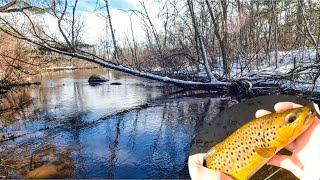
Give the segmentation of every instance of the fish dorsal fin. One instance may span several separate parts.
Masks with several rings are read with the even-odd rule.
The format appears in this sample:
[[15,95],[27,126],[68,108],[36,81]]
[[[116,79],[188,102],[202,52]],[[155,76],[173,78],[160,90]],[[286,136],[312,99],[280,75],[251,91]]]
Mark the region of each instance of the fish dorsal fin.
[[275,155],[276,153],[277,148],[275,147],[264,147],[266,148],[255,147],[255,149],[259,156],[266,158],[269,158]]

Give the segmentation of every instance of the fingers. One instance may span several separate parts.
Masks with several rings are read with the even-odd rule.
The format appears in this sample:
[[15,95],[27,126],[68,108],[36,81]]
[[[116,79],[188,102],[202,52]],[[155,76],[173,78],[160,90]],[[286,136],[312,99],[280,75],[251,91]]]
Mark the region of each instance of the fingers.
[[276,112],[281,112],[294,108],[302,107],[301,105],[290,102],[280,102],[276,104],[275,104],[274,108]]
[[268,163],[269,165],[273,165],[276,166],[281,167],[290,171],[296,176],[299,178],[301,178],[303,174],[303,170],[298,166],[301,166],[301,163],[296,160],[297,159],[293,160],[290,156],[280,155],[275,155]]
[[192,180],[212,179],[219,180],[230,180],[231,178],[225,174],[220,172],[209,169],[203,166],[203,161],[205,154],[206,153],[201,153],[190,156],[189,155],[188,163],[189,173]]
[[[290,102],[280,102],[276,104],[275,104],[274,108],[276,112],[281,112],[285,111],[289,109],[295,108],[302,107],[301,105]],[[258,118],[271,113],[272,112],[265,110],[261,109],[257,111],[255,115]]]
[[197,153],[199,154],[195,154],[191,156],[190,155],[188,160],[190,164],[191,161],[191,163],[196,164],[203,165],[204,157],[206,153]]
[[286,146],[285,148],[290,151],[293,152],[296,150],[296,141],[293,141],[293,142]]
[[256,118],[258,118],[266,115],[271,113],[272,112],[262,109],[258,110],[255,114]]

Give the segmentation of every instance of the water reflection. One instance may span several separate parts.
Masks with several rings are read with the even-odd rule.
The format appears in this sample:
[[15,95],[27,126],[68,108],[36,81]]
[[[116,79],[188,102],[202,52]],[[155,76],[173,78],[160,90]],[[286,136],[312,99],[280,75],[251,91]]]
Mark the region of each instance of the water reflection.
[[[12,119],[8,121],[1,121],[1,133],[6,135],[20,132],[24,135],[12,141],[1,142],[0,167],[7,167],[0,170],[0,175],[16,178],[24,177],[38,171],[54,172],[61,171],[59,178],[63,177],[82,178],[178,178],[180,172],[185,166],[193,138],[199,125],[209,112],[210,115],[220,112],[221,108],[228,106],[229,99],[203,98],[180,98],[166,101],[145,109],[137,109],[114,116],[109,115],[141,105],[170,92],[171,89],[161,84],[112,73],[108,73],[104,70],[88,70],[84,71],[74,71],[49,74],[42,78],[42,86],[27,88],[29,94],[34,100],[32,104],[21,110],[1,114],[1,119]],[[93,73],[103,75],[111,79],[109,83],[93,87],[87,83],[87,78]],[[113,86],[109,84],[113,81],[121,82],[122,86]],[[67,174],[61,172],[68,168]],[[5,165],[12,165],[11,169]]]
[[173,104],[166,103],[163,105],[146,109],[132,111],[124,115],[114,117],[94,127],[83,130],[80,135],[80,145],[83,153],[80,157],[76,157],[77,164],[85,164],[86,166],[78,171],[76,177],[105,178],[172,178],[177,177],[178,173],[184,166],[185,161],[188,154],[191,141],[194,133],[194,129],[197,119],[193,114],[194,110],[192,106],[196,106],[201,102],[185,100],[179,103]]

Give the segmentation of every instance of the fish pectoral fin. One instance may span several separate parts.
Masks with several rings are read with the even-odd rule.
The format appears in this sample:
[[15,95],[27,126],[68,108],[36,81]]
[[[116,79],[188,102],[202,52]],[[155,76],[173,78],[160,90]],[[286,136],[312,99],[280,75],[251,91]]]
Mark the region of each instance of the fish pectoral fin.
[[267,147],[265,148],[255,147],[255,149],[259,156],[266,158],[269,158],[275,155],[276,153],[277,148],[275,147]]

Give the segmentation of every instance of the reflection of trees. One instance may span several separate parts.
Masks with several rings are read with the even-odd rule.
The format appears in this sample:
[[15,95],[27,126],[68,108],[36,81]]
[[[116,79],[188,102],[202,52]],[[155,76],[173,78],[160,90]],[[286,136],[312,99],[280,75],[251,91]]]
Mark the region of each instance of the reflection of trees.
[[119,146],[120,128],[120,124],[123,117],[121,116],[117,118],[116,127],[115,126],[116,131],[114,140],[113,142],[109,144],[110,154],[110,160],[109,165],[108,178],[115,178],[115,171],[117,159],[117,154],[119,150]]
[[[40,107],[38,112],[24,118],[33,119],[40,122],[38,125],[42,126],[45,122],[45,126],[56,127],[47,131],[42,131],[44,137],[43,142],[50,141],[49,139],[56,136],[55,134],[66,135],[70,138],[69,142],[64,142],[68,146],[72,147],[73,157],[75,162],[77,177],[89,177],[96,175],[91,171],[101,167],[101,162],[106,170],[101,174],[97,174],[111,178],[119,177],[116,173],[118,166],[126,168],[126,164],[132,168],[130,163],[138,163],[137,170],[140,166],[152,168],[143,173],[157,172],[158,177],[172,177],[173,173],[178,171],[189,147],[186,143],[193,137],[194,125],[201,123],[205,116],[209,116],[212,112],[210,107],[215,106],[214,101],[210,102],[209,99],[172,99],[158,106],[126,113],[123,117],[116,116],[109,119],[98,121],[103,125],[106,130],[101,130],[106,132],[103,144],[108,149],[97,156],[104,155],[102,163],[101,159],[95,159],[95,155],[101,151],[88,154],[97,147],[85,147],[86,142],[83,141],[91,138],[91,134],[82,133],[97,124],[93,123],[88,126],[88,118],[91,114],[84,112],[86,107],[86,98],[90,98],[90,94],[86,94],[88,86],[84,86],[80,83],[73,83],[68,80],[68,85],[64,87],[46,88],[40,88],[39,99],[35,105]],[[39,152],[35,152],[31,155],[27,154],[34,151],[31,146],[30,149],[25,149],[26,153],[21,155],[23,158],[28,157],[27,165],[24,169],[33,169],[47,163],[40,158]],[[55,147],[52,148],[56,150],[47,150],[48,154],[41,157],[47,157],[50,155],[57,156],[64,152]],[[120,147],[124,150],[129,150],[128,155],[133,155],[128,162],[120,162],[119,160],[127,160],[120,151]],[[109,92],[110,86],[102,86],[95,89],[94,93],[104,94],[104,91]],[[130,94],[133,96],[146,97],[139,94],[132,94],[133,90],[129,88],[123,88],[124,94]],[[151,122],[153,129],[148,127],[147,131],[144,131],[145,125]],[[146,132],[150,136],[145,138],[141,132]],[[98,132],[93,132],[93,136],[99,136]],[[151,93],[147,93],[148,99],[152,97]],[[73,99],[65,105],[66,99]],[[51,141],[52,146],[58,143]],[[132,87],[138,90],[142,87]],[[120,143],[124,140],[126,145]],[[39,145],[41,148],[47,145]],[[34,126],[33,128],[37,128],[40,126]],[[145,142],[149,143],[147,145],[143,144]],[[114,95],[119,96],[116,92]]]
[[162,118],[161,116],[160,126],[158,130],[154,132],[157,132],[154,140],[152,145],[151,146],[151,155],[152,159],[151,159],[152,161],[155,156],[156,153],[157,155],[157,147],[159,143],[160,137],[161,137],[164,124],[165,120],[166,122],[167,108],[167,103],[164,103],[162,108],[161,108],[160,112],[162,112]]
[[26,89],[20,88],[13,88],[5,93],[3,98],[0,98],[0,113],[14,110],[18,110],[22,109],[28,105],[29,104],[30,104],[32,99]]
[[[168,158],[168,162],[167,166],[169,165],[170,166],[165,168],[167,168],[172,169],[170,170],[175,171],[175,162],[177,162],[173,159],[177,156],[177,151],[176,149],[177,145],[175,140],[176,140],[175,130],[180,127],[179,123],[180,119],[183,119],[180,117],[185,117],[184,112],[184,102],[177,101],[176,103],[173,103],[169,105],[168,114],[166,121],[165,120],[167,134],[165,137],[164,141],[165,147],[167,147]],[[163,174],[163,177],[166,177],[166,174]]]
[[197,121],[195,129],[198,130],[202,125],[203,127],[203,122],[204,122],[206,117],[211,114],[210,110],[209,112],[211,104],[211,99],[208,99],[208,98],[204,100],[204,110],[202,114],[201,112],[198,120],[199,121]]
[[0,99],[0,140],[8,139],[5,137],[12,136],[16,136],[16,135],[13,131],[19,131],[20,135],[24,133],[19,130],[20,124],[24,124],[24,121],[20,121],[20,119],[27,119],[29,109],[33,109],[30,106],[32,99],[30,95],[26,89],[20,88],[14,88],[8,91],[7,91],[4,97]]
[[138,128],[138,123],[139,115],[141,111],[140,109],[136,111],[135,114],[134,123],[133,121],[132,129],[129,134],[128,137],[129,135],[128,140],[128,145],[130,150],[133,151],[134,148],[136,144],[136,139]]
[[0,157],[1,161],[1,166],[5,167],[5,171],[7,174],[11,174],[12,177],[7,178],[20,178],[25,176],[29,172],[33,170],[41,167],[44,172],[48,169],[43,168],[46,165],[50,164],[56,167],[60,172],[53,177],[50,178],[68,178],[72,177],[74,169],[74,162],[71,157],[71,153],[70,149],[65,148],[61,150],[61,147],[58,148],[51,142],[47,140],[37,140],[33,139],[35,140],[26,141],[14,147],[6,146],[5,152],[3,150]]
[[74,93],[73,97],[74,95],[75,104],[79,110],[83,111],[83,104],[84,106],[83,98],[82,93],[83,95],[83,85],[79,83],[75,82],[74,83]]

